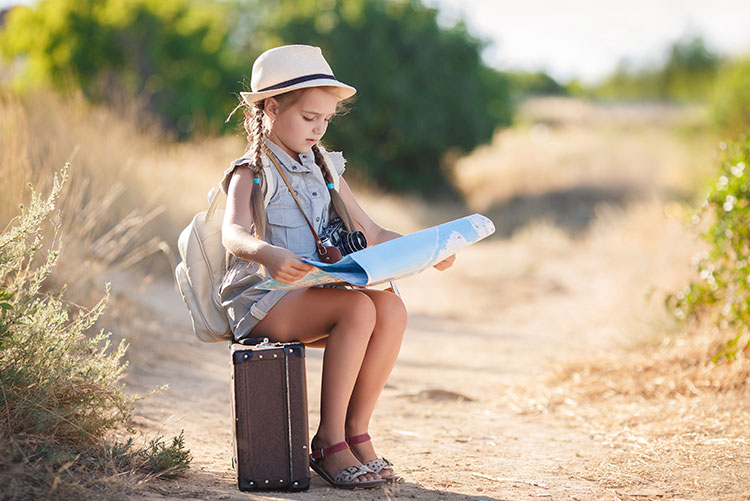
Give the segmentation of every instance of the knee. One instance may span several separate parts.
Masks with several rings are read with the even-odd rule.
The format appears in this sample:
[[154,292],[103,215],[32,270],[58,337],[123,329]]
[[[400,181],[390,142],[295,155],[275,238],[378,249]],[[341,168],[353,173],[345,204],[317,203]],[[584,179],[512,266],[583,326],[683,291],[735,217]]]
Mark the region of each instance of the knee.
[[366,295],[355,291],[348,299],[344,307],[344,314],[350,322],[355,324],[370,334],[375,325],[377,312],[374,302]]
[[403,332],[406,326],[408,317],[406,308],[400,297],[390,292],[386,292],[379,296],[376,303],[377,315],[377,322],[385,325],[390,330]]

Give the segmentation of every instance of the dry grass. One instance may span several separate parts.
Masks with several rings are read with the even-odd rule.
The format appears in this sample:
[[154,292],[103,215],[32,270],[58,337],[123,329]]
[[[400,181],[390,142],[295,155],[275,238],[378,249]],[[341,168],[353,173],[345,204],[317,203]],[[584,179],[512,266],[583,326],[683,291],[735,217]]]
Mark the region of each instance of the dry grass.
[[[144,176],[164,159],[166,137],[133,110],[129,114],[92,106],[78,96],[61,97],[43,93],[19,98],[0,84],[0,185],[3,195],[0,199],[0,230],[16,217],[19,202],[29,206],[30,182],[38,192],[49,191],[53,176],[66,160],[73,160],[72,178],[56,205],[61,215],[48,218],[49,232],[62,239],[61,264],[46,283],[44,290],[56,291],[66,283],[64,309],[91,304],[100,298],[106,281],[115,271],[129,269],[168,248],[161,235],[176,226],[168,220],[177,217],[160,196],[166,183],[161,178],[146,184]],[[24,423],[16,419],[13,427],[0,426],[0,470],[3,486],[0,498],[17,499],[31,498],[74,499],[125,498],[123,491],[153,476],[141,463],[158,459],[174,449],[153,442],[146,445],[147,453],[135,446],[119,451],[94,442],[89,449],[73,446],[51,433],[35,435],[18,431]],[[99,397],[92,387],[98,372],[87,370],[85,383],[72,371],[66,371],[64,361],[69,354],[57,355],[52,349],[66,340],[48,318],[41,327],[50,339],[38,336],[23,351],[40,363],[13,362],[23,367],[50,366],[51,377],[66,388],[56,399],[61,402],[78,391],[92,390],[82,400],[90,402]],[[169,271],[168,260],[161,256],[144,267]],[[33,385],[35,398],[41,398],[43,378],[39,377]],[[113,298],[107,307],[117,310],[119,298]],[[87,420],[105,419],[92,410]],[[43,352],[43,357],[33,357],[32,347]],[[86,419],[79,419],[72,427],[84,427]],[[42,421],[29,418],[32,429]],[[187,179],[173,185],[186,186],[191,180]],[[119,373],[110,368],[113,378],[118,379]],[[101,398],[116,398],[113,391]],[[65,410],[69,417],[77,414]]]
[[[115,272],[137,265],[144,271],[164,275],[170,274],[174,264],[174,250],[179,232],[195,212],[203,208],[206,193],[220,177],[225,165],[243,149],[240,138],[222,139],[210,138],[182,144],[173,141],[151,120],[134,106],[123,111],[90,105],[79,94],[63,98],[52,93],[40,93],[20,97],[0,84],[0,185],[3,195],[0,199],[0,227],[4,227],[18,213],[18,204],[28,201],[30,182],[40,191],[48,190],[53,175],[67,160],[72,162],[71,179],[61,200],[64,266],[57,270],[53,280],[56,284],[69,283],[72,297],[84,303],[94,300],[104,282]],[[90,272],[82,282],[79,271],[84,267]],[[97,294],[89,294],[92,284],[96,284]]]
[[565,366],[552,377],[544,388],[538,387],[515,394],[514,402],[520,413],[541,412],[565,416],[576,427],[582,428],[611,449],[611,456],[590,473],[590,478],[627,495],[641,492],[699,499],[742,499],[750,490],[750,440],[746,432],[750,427],[750,358],[745,354],[731,364],[714,365],[710,360],[719,341],[727,334],[695,325],[689,335],[669,336],[658,343],[636,350],[620,351],[598,356],[591,360]]
[[699,194],[712,165],[712,155],[717,139],[704,131],[704,112],[699,108],[680,108],[661,105],[626,106],[604,106],[578,100],[552,98],[529,101],[521,109],[520,125],[497,133],[491,145],[480,148],[457,163],[456,180],[470,207],[488,214],[495,220],[500,234],[507,235],[537,219],[545,219],[574,234],[585,230],[595,217],[594,206],[604,203],[626,206],[630,202],[655,198],[691,201]]

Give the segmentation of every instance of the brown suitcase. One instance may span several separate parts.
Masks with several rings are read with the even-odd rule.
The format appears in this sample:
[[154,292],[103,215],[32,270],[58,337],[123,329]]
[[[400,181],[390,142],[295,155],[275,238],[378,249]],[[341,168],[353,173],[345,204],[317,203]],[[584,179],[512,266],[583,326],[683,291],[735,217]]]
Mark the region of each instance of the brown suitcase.
[[274,344],[263,344],[252,346],[236,344],[231,345],[232,363],[232,408],[234,431],[234,461],[237,471],[239,489],[243,491],[264,490],[279,490],[300,491],[308,489],[310,480],[309,469],[307,401],[304,345],[300,343]]

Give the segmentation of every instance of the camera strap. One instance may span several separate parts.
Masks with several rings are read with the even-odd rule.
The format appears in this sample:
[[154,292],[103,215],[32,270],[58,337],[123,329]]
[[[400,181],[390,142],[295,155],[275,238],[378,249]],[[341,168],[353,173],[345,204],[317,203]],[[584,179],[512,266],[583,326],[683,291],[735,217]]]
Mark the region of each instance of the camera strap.
[[274,156],[270,151],[267,151],[268,156],[278,171],[289,190],[291,194],[301,211],[314,237],[318,254],[322,261],[331,263],[339,260],[342,258],[337,248],[324,246],[320,238],[306,214],[294,190]]

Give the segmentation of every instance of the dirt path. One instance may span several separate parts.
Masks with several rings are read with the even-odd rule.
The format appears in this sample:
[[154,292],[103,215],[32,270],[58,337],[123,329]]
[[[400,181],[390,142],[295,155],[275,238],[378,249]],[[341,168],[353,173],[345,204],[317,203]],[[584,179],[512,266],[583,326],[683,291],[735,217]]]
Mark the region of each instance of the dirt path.
[[[374,416],[371,431],[379,451],[396,464],[407,481],[396,491],[335,491],[314,474],[306,499],[365,499],[398,497],[428,499],[618,499],[618,494],[587,479],[587,472],[607,458],[608,448],[585,429],[550,414],[525,413],[513,400],[526,387],[538,388],[555,368],[569,360],[580,360],[601,349],[614,349],[637,329],[643,329],[643,317],[649,312],[647,290],[680,282],[669,271],[683,268],[692,252],[690,240],[678,224],[665,219],[659,206],[628,213],[612,213],[584,238],[572,239],[544,225],[512,239],[481,243],[462,252],[453,271],[442,273],[431,270],[402,282],[401,290],[411,315],[401,354]],[[246,494],[238,491],[231,463],[228,350],[225,344],[203,345],[193,337],[183,303],[170,281],[157,281],[141,288],[129,287],[131,299],[160,312],[141,319],[143,334],[132,333],[128,382],[133,391],[142,393],[167,382],[169,389],[138,403],[136,422],[145,433],[172,435],[183,429],[194,458],[191,471],[181,480],[149,482],[141,490],[143,498],[210,499],[267,499],[303,497],[284,493]],[[308,349],[308,391],[311,433],[317,423],[321,351]]]

